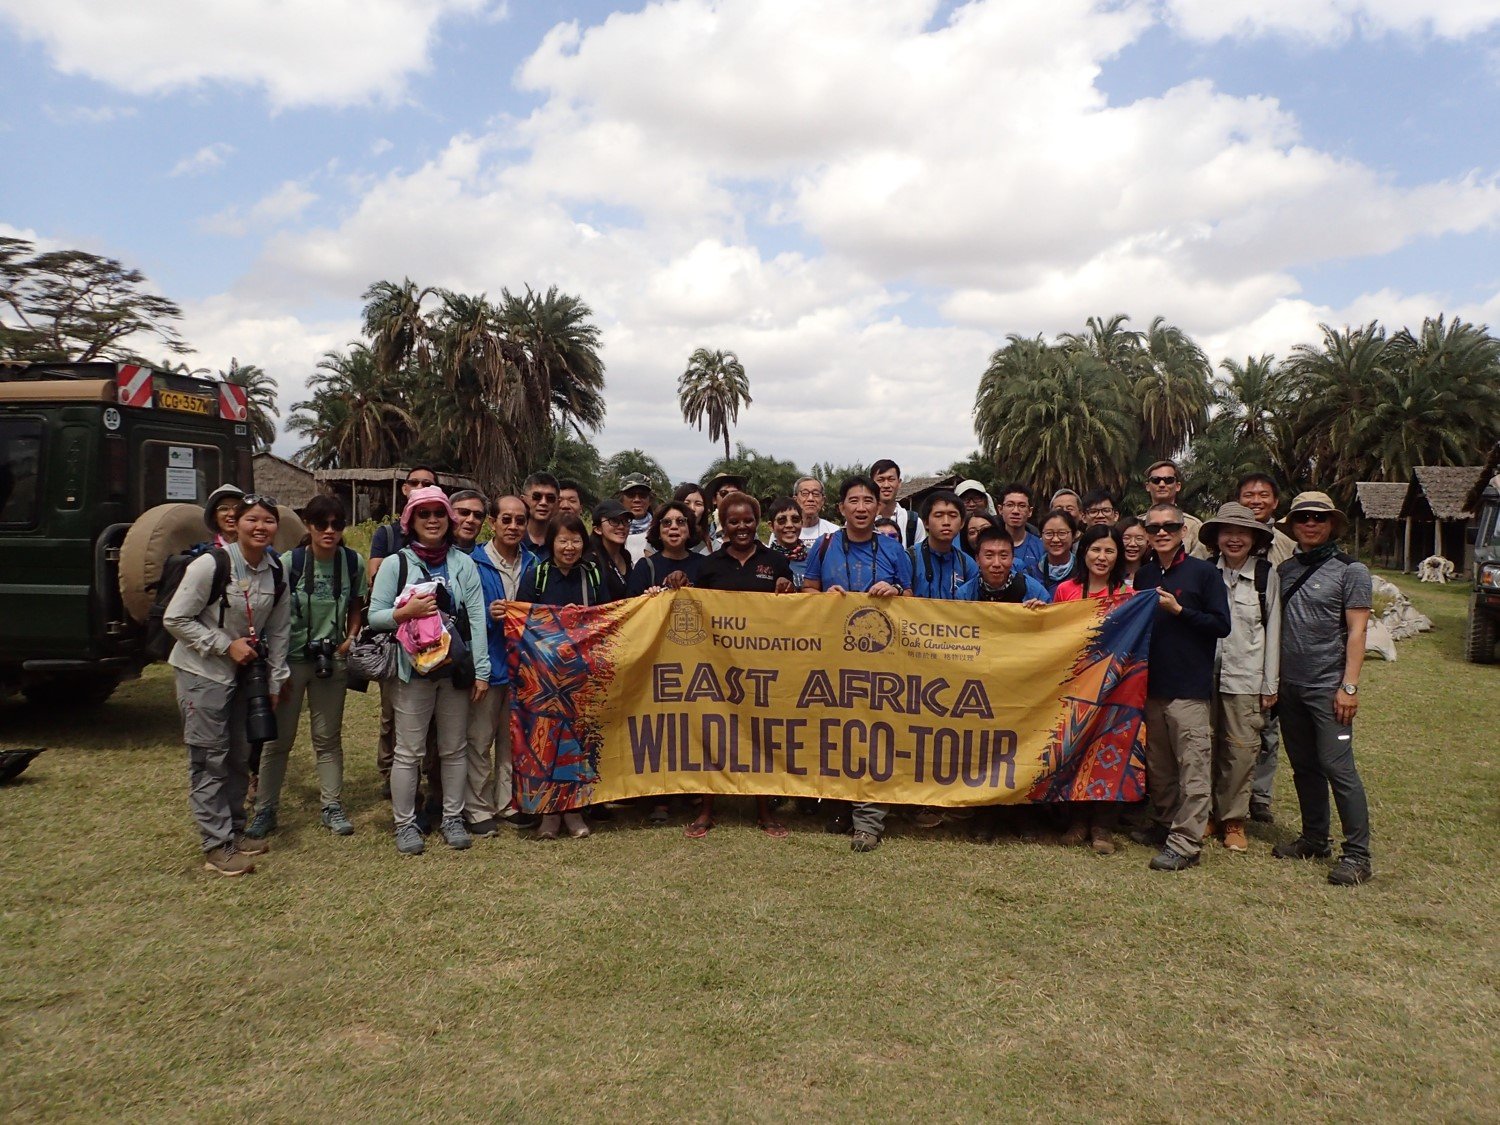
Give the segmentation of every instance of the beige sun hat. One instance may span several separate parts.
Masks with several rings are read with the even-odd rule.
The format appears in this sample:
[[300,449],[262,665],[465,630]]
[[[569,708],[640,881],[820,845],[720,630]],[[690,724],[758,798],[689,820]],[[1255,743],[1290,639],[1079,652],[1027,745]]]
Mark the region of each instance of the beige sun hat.
[[1320,512],[1327,513],[1333,522],[1333,536],[1338,537],[1344,533],[1348,525],[1347,517],[1335,505],[1332,499],[1327,493],[1319,491],[1307,491],[1298,494],[1293,500],[1285,518],[1277,523],[1277,529],[1288,535],[1292,535],[1292,517],[1301,512]]
[[1252,511],[1244,505],[1237,502],[1227,502],[1220,507],[1215,517],[1203,523],[1199,532],[1199,541],[1210,549],[1216,549],[1218,536],[1222,529],[1230,527],[1252,531],[1257,537],[1252,551],[1261,549],[1270,544],[1274,535],[1270,528],[1256,520]]

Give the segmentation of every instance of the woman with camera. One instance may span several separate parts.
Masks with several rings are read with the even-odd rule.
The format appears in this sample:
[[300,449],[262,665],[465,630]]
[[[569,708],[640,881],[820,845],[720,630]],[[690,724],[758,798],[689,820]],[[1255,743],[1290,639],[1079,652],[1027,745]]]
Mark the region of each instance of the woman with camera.
[[[372,589],[369,618],[372,629],[399,632],[406,622],[422,622],[406,634],[438,634],[428,619],[440,614],[442,643],[459,656],[438,662],[415,661],[403,643],[396,644],[397,678],[394,683],[395,741],[391,786],[397,849],[403,854],[421,854],[425,847],[415,819],[415,800],[429,726],[435,716],[443,795],[441,832],[447,845],[460,850],[472,844],[462,819],[467,776],[467,729],[471,702],[481,702],[488,689],[487,605],[476,563],[453,543],[454,510],[441,487],[423,487],[410,492],[400,522],[408,545],[382,561]],[[412,589],[436,581],[436,591],[418,593]]]
[[289,679],[288,654],[290,613],[282,568],[270,549],[279,525],[277,506],[272,498],[250,493],[237,505],[234,542],[207,552],[188,566],[162,620],[176,642],[170,655],[189,756],[190,806],[202,838],[205,870],[235,877],[255,869],[251,857],[269,850],[264,842],[244,837],[250,741],[274,733],[270,705]]
[[291,619],[289,647],[290,680],[277,708],[278,740],[265,748],[261,764],[255,814],[245,835],[261,840],[276,829],[280,795],[305,699],[311,713],[311,733],[320,790],[321,823],[336,835],[350,835],[355,829],[342,808],[343,749],[341,731],[348,678],[344,659],[362,624],[364,602],[368,592],[365,561],[342,542],[347,520],[344,506],[337,498],[319,494],[303,510],[309,536],[290,554],[288,584]]

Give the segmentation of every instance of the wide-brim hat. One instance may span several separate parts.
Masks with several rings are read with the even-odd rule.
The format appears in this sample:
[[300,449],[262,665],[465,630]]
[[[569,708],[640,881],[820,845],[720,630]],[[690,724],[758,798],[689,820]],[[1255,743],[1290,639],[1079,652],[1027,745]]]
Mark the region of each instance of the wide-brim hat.
[[639,473],[632,473],[625,476],[620,480],[616,495],[621,495],[634,489],[644,489],[650,492],[654,491],[650,480],[646,475]]
[[238,499],[245,495],[243,489],[233,484],[226,483],[221,485],[211,493],[205,502],[204,509],[204,521],[209,530],[217,535],[220,530],[216,521],[215,510],[220,499],[228,496],[232,496]]
[[1209,548],[1216,548],[1219,534],[1222,529],[1231,527],[1252,531],[1256,536],[1256,548],[1262,548],[1270,544],[1273,538],[1273,532],[1271,528],[1255,519],[1253,512],[1246,506],[1237,502],[1227,502],[1221,506],[1213,518],[1203,523],[1199,531],[1199,541]]
[[712,498],[726,484],[731,484],[743,491],[746,486],[745,479],[739,475],[727,472],[720,472],[710,478],[702,486],[705,497]]
[[1287,535],[1292,535],[1292,517],[1301,512],[1323,512],[1328,514],[1333,523],[1333,533],[1335,537],[1342,535],[1348,526],[1348,520],[1344,513],[1337,508],[1329,494],[1319,491],[1306,491],[1298,494],[1293,500],[1287,514],[1276,526]]

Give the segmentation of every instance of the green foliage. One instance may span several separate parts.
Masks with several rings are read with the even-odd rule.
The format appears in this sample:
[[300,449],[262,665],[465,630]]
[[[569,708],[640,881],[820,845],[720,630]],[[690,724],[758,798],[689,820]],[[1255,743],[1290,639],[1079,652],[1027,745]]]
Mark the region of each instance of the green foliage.
[[145,360],[139,350],[146,339],[177,356],[192,351],[178,334],[176,326],[182,315],[179,305],[146,289],[146,279],[140,271],[124,267],[119,261],[78,250],[37,252],[33,244],[24,239],[0,236],[0,359],[38,361]]
[[551,454],[545,469],[561,480],[577,481],[583,491],[583,499],[586,506],[591,506],[601,498],[600,480],[604,467],[603,458],[591,441],[559,428],[554,434]]
[[758,452],[741,443],[736,443],[733,457],[716,459],[704,471],[701,480],[706,481],[718,473],[727,472],[741,476],[746,482],[745,490],[762,502],[791,494],[793,482],[802,474],[794,462]]
[[215,377],[222,381],[236,384],[247,390],[248,422],[257,451],[270,449],[276,435],[276,420],[281,415],[276,403],[277,382],[258,366],[253,364],[241,365],[233,356],[228,369],[219,371]]
[[814,463],[807,473],[822,482],[824,490],[824,502],[822,513],[824,518],[839,521],[840,517],[838,509],[838,492],[843,481],[851,476],[868,475],[868,464],[861,462],[856,462],[838,465],[828,461]]
[[1009,481],[1001,478],[997,466],[979,450],[973,450],[965,459],[955,461],[948,467],[947,472],[957,475],[960,481],[971,479],[979,481],[992,496],[997,492],[998,488]]
[[679,379],[678,386],[679,403],[684,419],[702,431],[706,422],[710,441],[724,441],[724,460],[730,460],[729,434],[731,425],[737,421],[740,408],[752,404],[746,371],[734,353],[698,348],[691,355],[686,369]]
[[599,494],[601,498],[614,496],[619,490],[621,479],[630,474],[637,473],[645,475],[651,482],[654,495],[659,501],[671,496],[673,489],[672,482],[659,462],[641,449],[627,449],[615,453],[604,464],[599,476]]

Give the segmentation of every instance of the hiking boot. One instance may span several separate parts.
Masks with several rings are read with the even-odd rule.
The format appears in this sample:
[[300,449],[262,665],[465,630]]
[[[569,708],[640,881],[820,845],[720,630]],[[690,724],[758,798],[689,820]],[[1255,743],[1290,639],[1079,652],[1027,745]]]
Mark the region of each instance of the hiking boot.
[[499,823],[497,818],[486,818],[471,822],[465,822],[465,827],[472,836],[483,838],[492,838],[498,835]]
[[255,868],[253,861],[230,843],[204,852],[204,870],[227,877],[233,877],[252,872]]
[[397,829],[396,836],[396,846],[399,853],[407,855],[421,855],[425,849],[425,844],[419,831],[414,825],[408,825]]
[[1330,884],[1341,886],[1357,886],[1368,882],[1374,877],[1371,863],[1344,855],[1329,873],[1327,880]]
[[451,848],[461,850],[469,848],[472,843],[472,839],[459,816],[443,817],[440,823],[440,831],[445,843]]
[[1164,847],[1149,863],[1150,869],[1159,871],[1178,872],[1199,865],[1199,856],[1186,856],[1169,847]]
[[1090,829],[1090,845],[1094,853],[1100,855],[1111,855],[1115,853],[1116,847],[1111,831],[1099,826],[1095,826]]
[[851,850],[857,853],[865,853],[874,851],[880,846],[881,837],[875,834],[861,831],[857,831],[852,835]]
[[1273,824],[1275,819],[1270,803],[1252,803],[1250,811],[1250,819],[1255,823]]
[[1154,824],[1132,830],[1129,834],[1130,839],[1139,845],[1158,848],[1164,845],[1169,834],[1169,829]]
[[277,816],[275,808],[270,806],[258,809],[245,832],[246,836],[252,839],[263,839],[276,830],[277,826]]
[[1279,859],[1296,859],[1300,860],[1329,858],[1332,853],[1331,845],[1318,845],[1300,836],[1292,840],[1275,846],[1272,850],[1273,857]]
[[571,811],[563,814],[562,819],[563,825],[572,837],[576,839],[584,838],[590,836],[590,830],[583,817],[579,812]]
[[1059,845],[1066,847],[1075,847],[1082,846],[1088,837],[1088,829],[1086,824],[1081,821],[1074,821],[1059,839]]
[[345,813],[340,803],[333,803],[322,807],[320,822],[335,835],[346,836],[353,834],[354,826]]
[[1223,846],[1228,850],[1242,853],[1248,851],[1248,841],[1243,820],[1237,819],[1226,819],[1223,823]]
[[253,838],[246,835],[240,835],[235,838],[235,850],[248,856],[266,855],[271,849],[269,842],[262,839]]
[[918,828],[929,829],[941,826],[944,821],[944,814],[936,809],[928,807],[920,809],[911,819],[911,823]]

